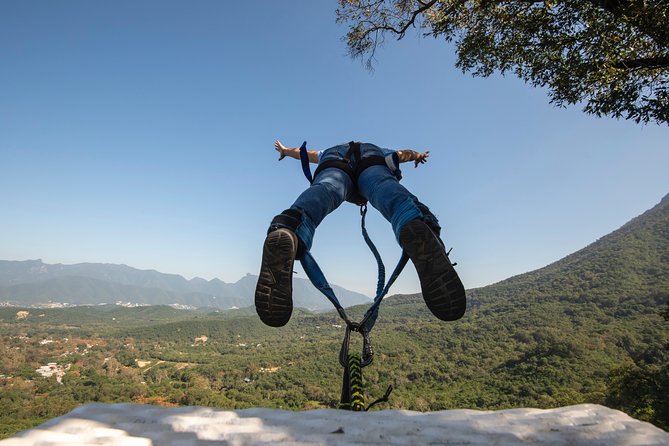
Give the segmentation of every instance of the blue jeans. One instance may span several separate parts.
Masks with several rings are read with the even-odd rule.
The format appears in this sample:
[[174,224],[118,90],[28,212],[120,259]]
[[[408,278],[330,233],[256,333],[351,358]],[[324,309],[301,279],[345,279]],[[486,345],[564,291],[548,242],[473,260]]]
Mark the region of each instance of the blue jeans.
[[[403,226],[410,221],[419,218],[432,221],[436,224],[436,219],[425,206],[398,181],[389,168],[383,165],[375,165],[363,170],[358,179],[358,192],[391,223],[397,241]],[[355,187],[349,175],[341,169],[332,167],[325,169],[318,174],[311,185],[295,201],[291,208],[300,210],[305,215],[302,222],[296,233],[307,249],[311,248],[315,229],[327,215],[336,209],[354,193]],[[335,159],[343,159],[348,149],[348,145],[339,145],[326,150],[322,154],[320,162]],[[361,158],[378,155],[383,157],[384,153],[379,147],[372,144],[361,143]]]

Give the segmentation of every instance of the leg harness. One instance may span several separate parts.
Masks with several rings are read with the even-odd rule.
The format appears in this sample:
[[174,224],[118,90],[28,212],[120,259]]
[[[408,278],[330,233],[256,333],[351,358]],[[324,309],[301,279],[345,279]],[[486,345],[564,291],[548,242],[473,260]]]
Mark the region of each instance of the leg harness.
[[[311,184],[319,173],[328,168],[337,168],[345,172],[352,180],[355,190],[347,200],[348,201],[358,205],[366,204],[367,200],[358,193],[357,189],[358,179],[361,173],[366,169],[375,165],[381,165],[388,166],[389,161],[386,157],[375,155],[363,158],[361,158],[361,154],[360,143],[351,141],[349,144],[349,149],[343,159],[331,160],[327,160],[319,164],[316,170],[312,176],[308,166],[308,157],[305,143],[300,147],[300,156],[304,173]],[[391,159],[390,162],[398,165],[399,163]]]

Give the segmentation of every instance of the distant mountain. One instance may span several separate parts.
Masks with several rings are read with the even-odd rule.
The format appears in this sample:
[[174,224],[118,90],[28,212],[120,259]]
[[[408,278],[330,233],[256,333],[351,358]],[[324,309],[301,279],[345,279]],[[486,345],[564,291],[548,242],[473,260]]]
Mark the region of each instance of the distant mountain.
[[[180,304],[198,307],[227,308],[252,306],[257,277],[249,274],[234,283],[226,283],[218,279],[208,281],[200,278],[188,280],[179,275],[161,273],[154,270],[140,270],[125,265],[86,263],[70,265],[56,264],[45,264],[41,260],[11,261],[0,260],[0,300],[20,304],[34,304],[52,302],[76,304],[89,304],[112,303],[119,301],[153,305],[168,304]],[[294,306],[315,310],[331,309],[331,305],[306,279],[294,278]],[[367,296],[337,286],[333,286],[342,305],[347,306],[371,302]]]

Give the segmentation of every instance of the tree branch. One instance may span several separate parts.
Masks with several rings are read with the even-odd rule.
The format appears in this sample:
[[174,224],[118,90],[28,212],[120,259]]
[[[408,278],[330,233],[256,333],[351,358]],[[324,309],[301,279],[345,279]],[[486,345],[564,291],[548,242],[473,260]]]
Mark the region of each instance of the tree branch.
[[377,30],[389,31],[399,35],[398,40],[401,40],[404,36],[405,32],[412,26],[419,15],[423,12],[431,8],[435,4],[437,3],[437,0],[432,0],[426,3],[421,1],[419,2],[422,6],[414,11],[413,12],[411,18],[399,29],[392,26],[387,25],[376,27],[376,31]]
[[613,64],[613,68],[620,69],[630,70],[637,69],[653,69],[669,67],[669,56],[663,56],[661,57],[643,58],[637,59],[625,60],[617,62]]

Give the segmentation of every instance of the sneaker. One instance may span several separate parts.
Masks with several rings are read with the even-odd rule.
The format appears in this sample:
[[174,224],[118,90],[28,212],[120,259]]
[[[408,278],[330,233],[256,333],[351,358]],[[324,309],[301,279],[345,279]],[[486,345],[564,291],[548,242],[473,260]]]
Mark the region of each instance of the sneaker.
[[448,257],[442,242],[423,220],[412,220],[401,229],[400,236],[400,244],[414,264],[421,284],[423,298],[431,312],[438,318],[445,321],[453,321],[462,317],[466,308],[466,299],[464,287]]
[[286,324],[290,319],[293,307],[292,296],[292,284],[293,266],[298,247],[298,240],[296,234],[289,229],[281,228],[268,234],[264,244],[261,268],[255,292],[255,305],[256,311],[262,321],[267,325],[274,327],[280,327]]

